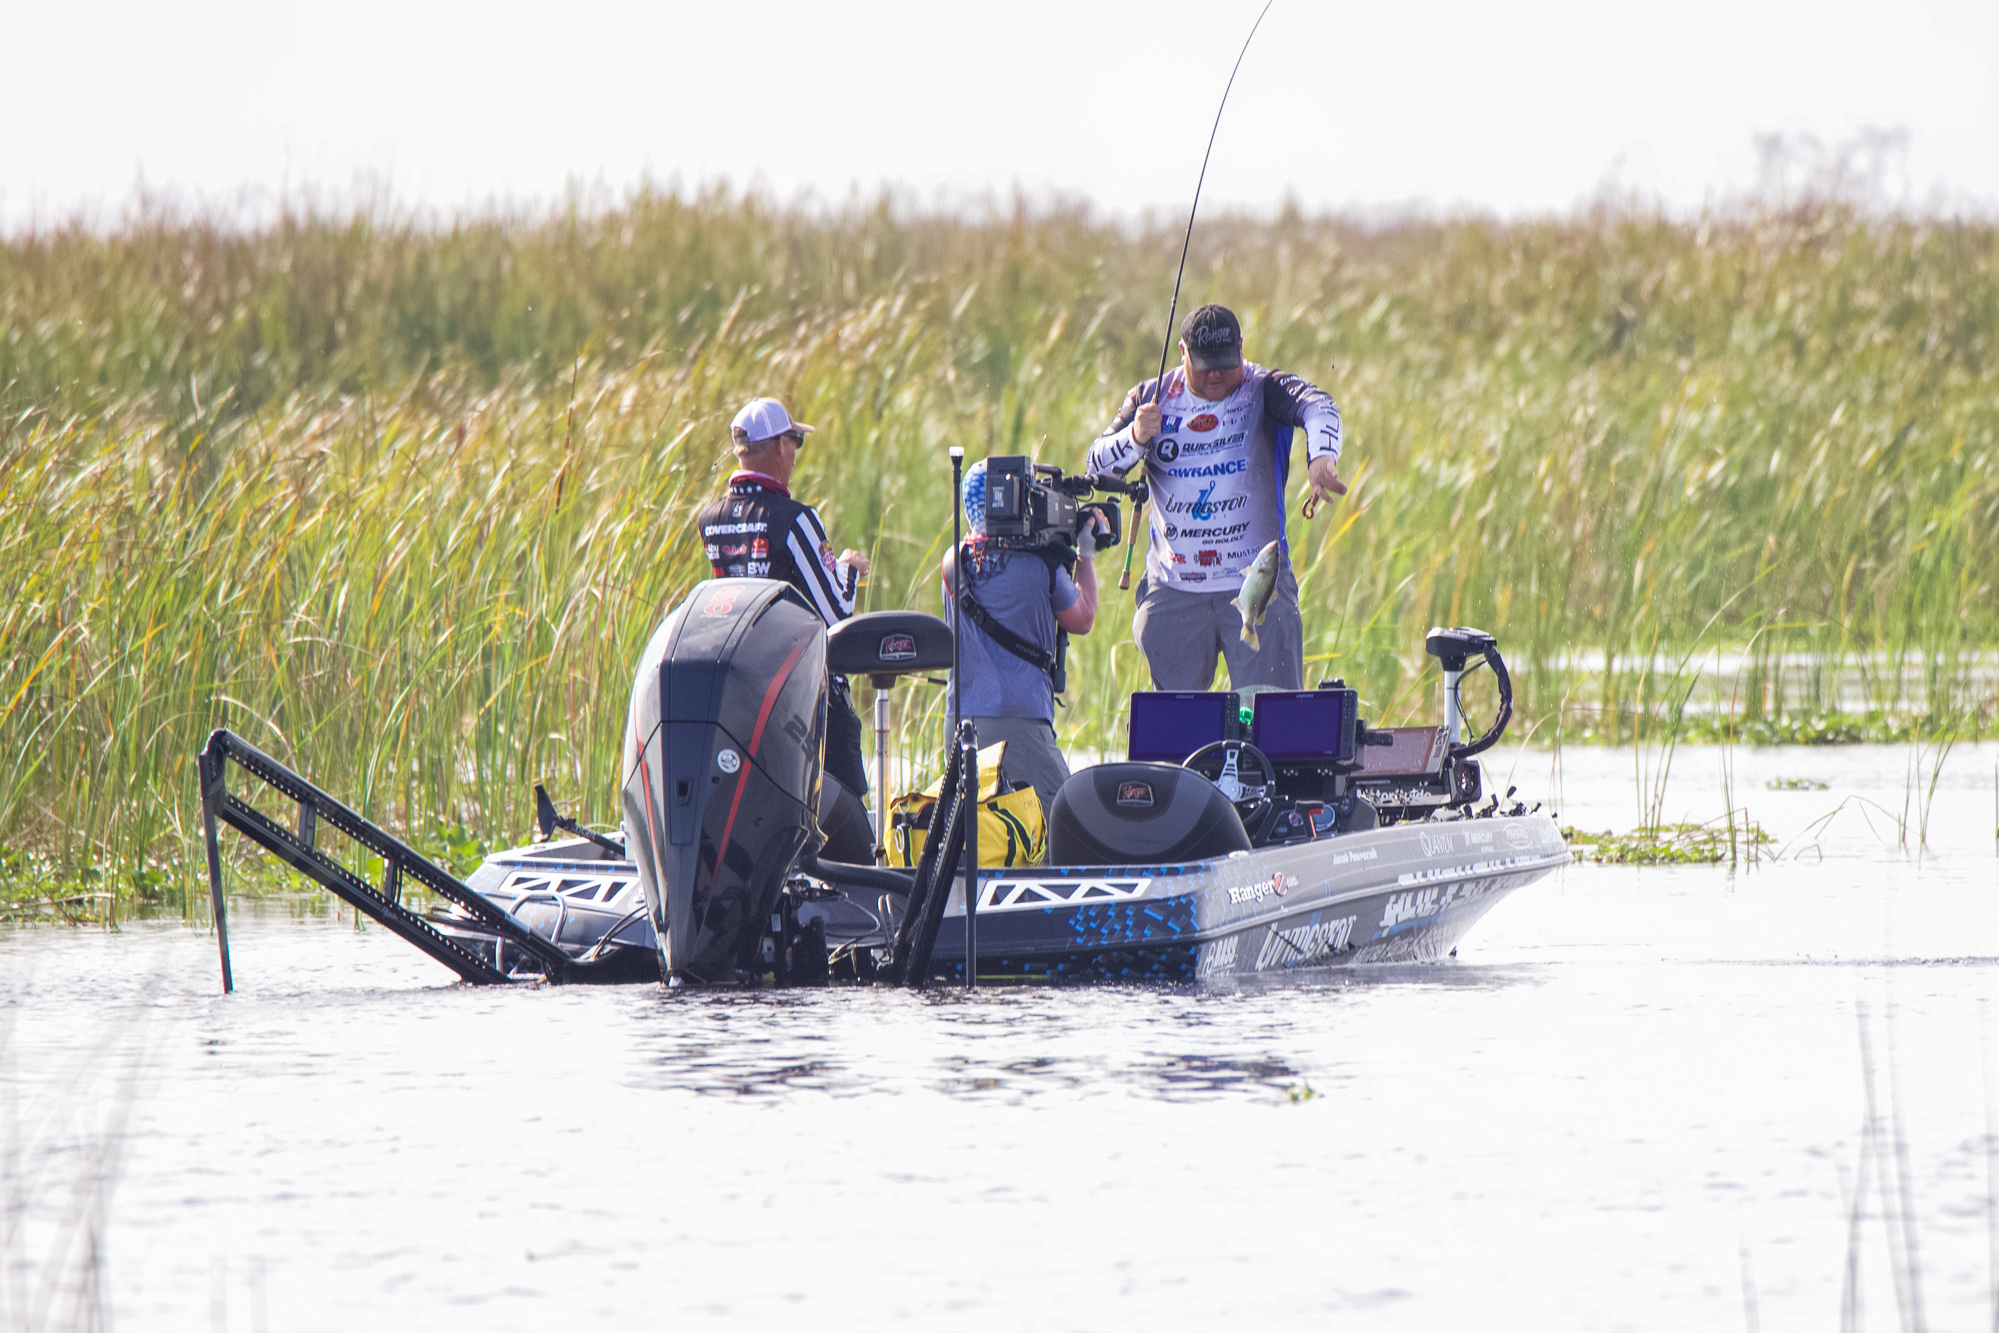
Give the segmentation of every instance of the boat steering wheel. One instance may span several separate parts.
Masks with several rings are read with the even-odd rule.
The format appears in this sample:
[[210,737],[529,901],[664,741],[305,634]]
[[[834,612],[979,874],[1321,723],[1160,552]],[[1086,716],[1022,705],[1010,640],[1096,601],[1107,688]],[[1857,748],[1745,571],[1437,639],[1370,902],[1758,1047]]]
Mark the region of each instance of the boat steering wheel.
[[1196,750],[1183,761],[1182,767],[1210,780],[1234,806],[1253,845],[1262,837],[1274,809],[1276,778],[1274,765],[1262,751],[1246,741],[1224,740],[1210,743]]

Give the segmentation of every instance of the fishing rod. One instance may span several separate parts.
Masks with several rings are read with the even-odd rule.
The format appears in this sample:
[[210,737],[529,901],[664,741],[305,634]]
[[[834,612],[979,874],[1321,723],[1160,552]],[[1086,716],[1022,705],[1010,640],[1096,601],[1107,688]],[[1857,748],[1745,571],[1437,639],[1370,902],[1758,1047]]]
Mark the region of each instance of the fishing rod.
[[[1266,0],[1244,43],[1226,84],[1211,130],[1197,180],[1173,290],[1155,385],[1151,401],[1157,403],[1162,395],[1167,363],[1174,340],[1174,321],[1177,315],[1177,302],[1191,245],[1191,239],[1206,171],[1223,112],[1236,75],[1254,37],[1274,0]],[[1130,589],[1130,567],[1142,511],[1147,497],[1139,495],[1134,497],[1132,529],[1133,540],[1127,544],[1127,551],[1119,581],[1119,589]]]

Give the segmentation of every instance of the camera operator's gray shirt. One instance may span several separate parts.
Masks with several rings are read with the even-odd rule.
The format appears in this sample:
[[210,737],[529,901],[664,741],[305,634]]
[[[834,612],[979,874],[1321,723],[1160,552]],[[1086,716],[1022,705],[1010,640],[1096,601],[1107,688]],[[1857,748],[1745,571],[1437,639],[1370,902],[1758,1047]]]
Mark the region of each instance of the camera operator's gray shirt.
[[[1051,598],[1049,565],[1033,552],[989,549],[983,560],[964,560],[965,582],[986,612],[1000,624],[1053,656],[1057,637],[1056,612],[1069,609],[1081,595],[1069,573],[1056,568]],[[1053,699],[1048,674],[1000,646],[968,620],[962,632],[963,708],[966,717],[1018,717],[1053,721]],[[948,594],[945,598],[945,619],[957,629],[955,609]]]

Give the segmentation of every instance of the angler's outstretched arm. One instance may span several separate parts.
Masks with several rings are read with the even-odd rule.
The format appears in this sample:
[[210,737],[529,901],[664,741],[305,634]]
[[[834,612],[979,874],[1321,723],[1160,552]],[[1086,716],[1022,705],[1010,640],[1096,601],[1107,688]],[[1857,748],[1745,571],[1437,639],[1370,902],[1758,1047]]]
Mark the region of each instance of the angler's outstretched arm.
[[1263,382],[1264,414],[1276,424],[1300,429],[1305,434],[1308,488],[1303,503],[1304,516],[1310,519],[1318,504],[1348,491],[1337,469],[1343,441],[1340,409],[1328,393],[1297,376],[1273,370]]

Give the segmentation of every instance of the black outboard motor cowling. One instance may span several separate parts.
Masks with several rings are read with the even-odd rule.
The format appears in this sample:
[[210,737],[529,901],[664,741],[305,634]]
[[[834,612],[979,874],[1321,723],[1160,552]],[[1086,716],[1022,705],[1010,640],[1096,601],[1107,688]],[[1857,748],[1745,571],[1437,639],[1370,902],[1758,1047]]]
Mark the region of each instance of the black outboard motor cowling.
[[787,874],[801,850],[820,841],[817,820],[827,689],[824,623],[789,584],[766,579],[719,579],[702,583],[669,615],[644,651],[634,684],[624,748],[622,794],[625,829],[657,935],[663,976],[669,980],[726,985],[759,973],[757,951]]

